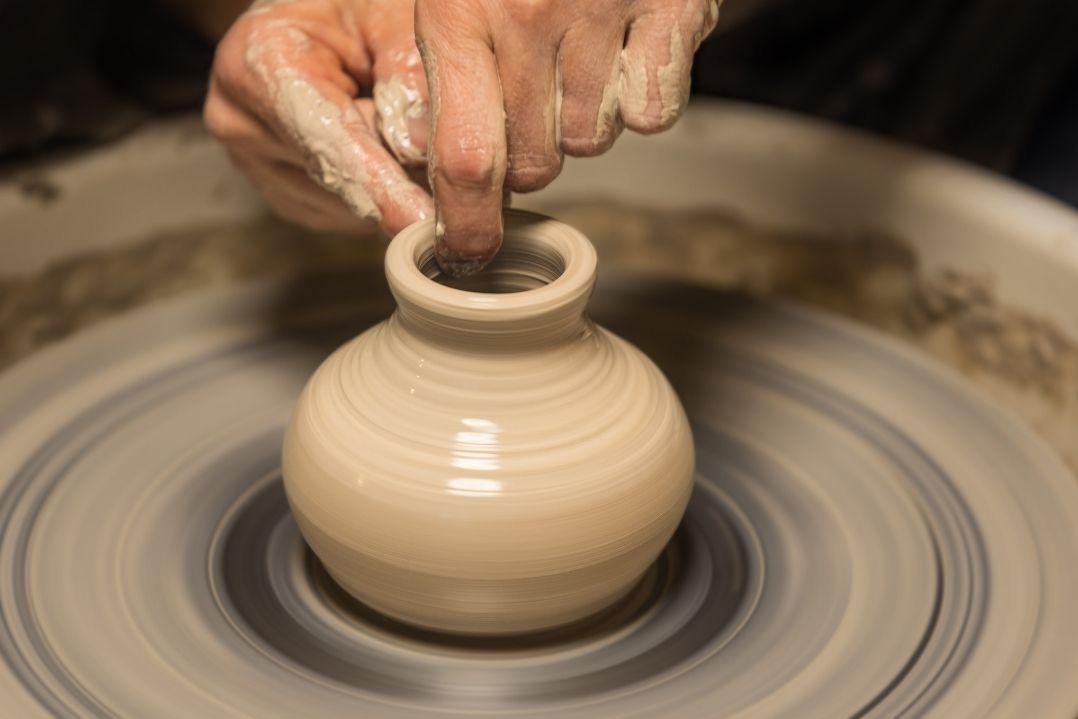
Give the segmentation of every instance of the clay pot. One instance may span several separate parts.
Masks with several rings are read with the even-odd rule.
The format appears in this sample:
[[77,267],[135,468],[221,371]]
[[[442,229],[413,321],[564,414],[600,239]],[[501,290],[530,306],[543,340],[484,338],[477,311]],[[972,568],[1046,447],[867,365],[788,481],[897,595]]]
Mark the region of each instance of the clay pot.
[[297,405],[284,443],[283,472],[293,513],[306,540],[338,583],[362,602],[401,621],[446,632],[485,634],[529,632],[571,622],[601,610],[630,590],[665,545],[682,517],[691,489],[694,465],[692,436],[682,406],[661,371],[639,350],[590,321],[585,309],[596,278],[596,254],[590,242],[574,228],[538,215],[509,211],[503,249],[487,271],[465,281],[441,279],[432,252],[433,222],[418,223],[398,234],[386,252],[386,274],[399,308],[390,318],[337,349],[311,377]]

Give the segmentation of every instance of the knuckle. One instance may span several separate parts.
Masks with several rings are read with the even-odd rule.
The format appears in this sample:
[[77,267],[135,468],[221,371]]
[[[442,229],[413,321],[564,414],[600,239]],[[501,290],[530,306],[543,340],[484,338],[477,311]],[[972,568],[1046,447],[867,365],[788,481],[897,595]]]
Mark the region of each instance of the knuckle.
[[246,44],[243,34],[234,27],[220,42],[215,52],[213,63],[213,77],[225,90],[234,90],[243,86],[247,79]]
[[477,189],[492,189],[496,184],[496,172],[494,163],[490,157],[483,154],[473,153],[452,153],[447,157],[442,157],[440,164],[441,172],[452,184]]
[[203,111],[203,122],[211,136],[225,144],[238,138],[238,129],[232,120],[229,112],[222,101],[211,93],[204,106]]
[[459,142],[439,152],[435,167],[438,174],[454,185],[468,188],[488,190],[496,188],[504,180],[504,168],[499,167],[494,149],[486,143],[473,139]]

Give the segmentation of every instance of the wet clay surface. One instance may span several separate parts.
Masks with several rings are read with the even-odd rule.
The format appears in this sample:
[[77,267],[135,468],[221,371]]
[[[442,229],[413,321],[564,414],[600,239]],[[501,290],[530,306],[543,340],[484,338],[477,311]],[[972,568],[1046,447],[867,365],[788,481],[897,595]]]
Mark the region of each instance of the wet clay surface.
[[[907,340],[971,378],[988,394],[1030,421],[1075,470],[1078,466],[1078,345],[1051,324],[1002,305],[995,297],[992,278],[945,273],[923,276],[913,253],[898,239],[871,232],[819,235],[767,227],[719,212],[663,213],[603,202],[545,206],[542,210],[582,230],[598,247],[603,272],[623,268],[761,296],[788,299],[835,312]],[[360,238],[314,234],[268,219],[252,225],[200,227],[151,239],[121,251],[73,259],[32,278],[0,281],[0,368],[75,330],[149,301],[241,279],[279,277],[379,266],[386,242],[378,237]]]
[[396,620],[436,631],[468,636],[526,634],[584,620],[614,603],[639,582],[678,527],[695,482],[693,440],[681,402],[661,372],[641,351],[594,323],[585,313],[596,280],[597,254],[583,234],[550,218],[514,210],[505,213],[505,239],[497,260],[467,282],[486,276],[500,292],[472,292],[444,286],[427,274],[434,262],[434,220],[414,225],[395,237],[386,253],[386,281],[398,305],[391,316],[340,347],[321,364],[298,399],[281,451],[281,469],[290,507],[308,545],[338,584],[361,602]]

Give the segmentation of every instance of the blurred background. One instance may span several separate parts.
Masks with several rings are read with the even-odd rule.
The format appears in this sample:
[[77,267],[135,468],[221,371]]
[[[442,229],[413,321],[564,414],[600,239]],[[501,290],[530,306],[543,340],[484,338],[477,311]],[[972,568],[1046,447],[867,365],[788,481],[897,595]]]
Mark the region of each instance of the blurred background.
[[[941,151],[1012,176],[1078,206],[1078,0],[874,0],[726,0],[717,32],[699,50],[694,70],[694,93],[753,101],[818,116]],[[215,42],[248,3],[241,0],[39,0],[33,3],[1,0],[0,25],[9,31],[1,50],[4,82],[0,83],[0,164],[7,166],[40,154],[117,139],[154,116],[195,110],[202,104]]]

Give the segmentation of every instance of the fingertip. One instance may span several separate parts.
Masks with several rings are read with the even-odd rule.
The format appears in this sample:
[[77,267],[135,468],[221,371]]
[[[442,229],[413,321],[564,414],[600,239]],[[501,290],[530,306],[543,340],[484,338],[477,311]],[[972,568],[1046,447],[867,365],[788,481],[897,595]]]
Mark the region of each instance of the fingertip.
[[611,148],[620,133],[622,122],[607,131],[597,133],[594,137],[563,137],[561,143],[563,151],[567,155],[575,157],[595,157],[603,154]]
[[523,193],[533,192],[542,189],[547,186],[560,174],[562,167],[561,155],[553,156],[545,156],[536,161],[528,162],[527,160],[514,162],[514,157],[509,157],[504,183],[512,191]]
[[466,277],[480,271],[494,258],[501,246],[502,240],[501,218],[499,213],[497,227],[485,230],[471,231],[448,230],[440,219],[435,225],[435,258],[443,272],[453,277]]

